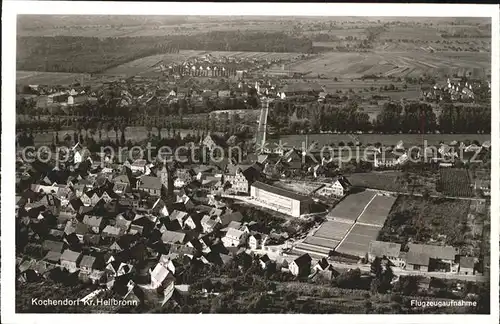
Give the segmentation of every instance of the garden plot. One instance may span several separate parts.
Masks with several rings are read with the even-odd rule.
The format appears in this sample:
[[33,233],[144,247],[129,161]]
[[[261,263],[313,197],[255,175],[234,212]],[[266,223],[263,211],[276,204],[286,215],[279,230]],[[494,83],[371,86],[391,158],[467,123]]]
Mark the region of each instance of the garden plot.
[[368,251],[369,245],[370,242],[377,239],[380,228],[368,225],[359,224],[355,224],[344,240],[340,244],[335,251],[342,254],[356,256],[360,257],[364,257]]
[[363,224],[382,227],[390,212],[390,211],[396,200],[396,197],[389,196],[377,195],[366,208],[362,214],[357,221],[358,224]]

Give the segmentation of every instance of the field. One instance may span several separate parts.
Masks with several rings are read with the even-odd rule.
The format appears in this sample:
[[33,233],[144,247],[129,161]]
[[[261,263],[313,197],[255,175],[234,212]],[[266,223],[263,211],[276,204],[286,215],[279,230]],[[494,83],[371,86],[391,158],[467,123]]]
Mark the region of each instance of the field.
[[103,72],[102,74],[107,75],[126,75],[130,76],[140,74],[141,72],[145,72],[150,69],[155,65],[160,62],[167,64],[174,63],[180,63],[192,57],[198,56],[204,52],[198,51],[181,51],[178,53],[162,54],[144,57],[136,60],[131,61],[109,69]]
[[321,225],[319,229],[315,232],[313,236],[316,237],[321,238],[341,241],[350,229],[351,225],[347,223],[330,220],[328,220]]
[[425,73],[433,75],[437,77],[442,77],[446,74],[458,73],[464,70],[478,70],[480,73],[484,68],[486,74],[490,67],[490,57],[489,53],[478,53],[448,52],[430,53],[414,51],[410,52],[378,51],[380,52],[362,53],[358,53],[330,52],[321,54],[310,59],[298,62],[288,66],[292,70],[313,75],[319,74],[331,78],[335,77],[352,78],[358,78],[364,75],[376,75],[398,77],[403,78],[407,76],[416,77]]
[[428,243],[438,243],[456,246],[460,245],[464,237],[463,229],[460,225],[466,220],[471,202],[467,200],[437,199],[436,198],[426,199],[425,198],[400,195],[396,201],[380,233],[379,240],[394,242],[404,244],[408,242],[427,244]]
[[358,193],[354,193],[349,195],[337,205],[334,207],[327,217],[330,219],[351,223],[355,222],[356,220],[364,210],[365,206],[371,202],[371,200],[375,198],[376,193],[372,191],[363,191]]
[[435,28],[420,27],[414,26],[396,26],[394,27],[387,27],[385,32],[380,35],[380,39],[383,41],[387,40],[408,39],[416,39],[430,41],[434,41],[442,39]]
[[[364,79],[366,80],[354,79],[350,80],[339,76],[337,80],[329,79],[314,79],[315,75],[311,75],[311,78],[307,78],[306,83],[313,82],[323,86],[328,93],[333,94],[337,94],[340,96],[354,92],[354,93],[359,94],[364,98],[370,98],[374,95],[388,97],[393,100],[399,100],[403,98],[410,100],[420,98],[421,95],[419,86],[408,84],[406,89],[402,89],[405,83],[403,81],[399,82],[395,80],[381,79],[376,81],[372,79]],[[380,90],[381,87],[392,85],[391,84],[398,88],[398,91],[390,91]],[[366,113],[371,107],[365,103],[361,105]],[[288,83],[304,83],[304,80],[289,80]],[[377,105],[373,106],[378,112],[382,108]],[[342,93],[338,93],[339,90]]]
[[407,190],[406,186],[401,183],[399,178],[401,177],[403,173],[398,171],[389,171],[387,172],[381,172],[359,173],[354,173],[347,176],[349,180],[353,186],[364,188],[369,188],[389,191],[398,192],[406,192]]
[[81,82],[81,79],[88,80],[89,76],[88,74],[78,73],[71,73],[49,72],[25,71],[16,71],[16,83],[19,85],[68,85]]
[[440,177],[437,186],[437,190],[445,195],[449,196],[460,197],[472,197],[473,195],[472,188],[471,190],[469,176],[467,170],[463,169],[447,168],[441,168],[440,171]]
[[206,52],[201,52],[200,56],[209,54],[215,57],[225,57],[239,59],[245,59],[268,60],[278,60],[282,59],[285,60],[292,59],[296,59],[300,58],[303,54],[295,53],[289,53],[267,52],[253,52],[231,51],[204,51]]
[[378,226],[382,227],[396,199],[395,197],[391,197],[379,195],[377,195],[366,208],[361,215],[358,220],[358,224],[360,223]]
[[338,240],[327,239],[315,236],[308,236],[304,241],[304,243],[316,246],[328,248],[328,249],[333,250],[337,247],[340,241]]
[[104,25],[98,26],[93,25],[83,26],[66,26],[63,28],[48,28],[38,29],[20,30],[18,34],[21,36],[34,36],[43,37],[66,36],[95,37],[105,38],[114,37],[142,37],[155,36],[178,35],[190,35],[204,33],[208,30],[213,31],[231,31],[235,30],[246,31],[284,31],[288,30],[288,26],[282,25],[275,21],[270,21],[265,23],[251,22],[247,22],[229,23],[231,22],[219,23],[202,22],[194,23],[187,23],[180,25],[162,25],[140,26],[108,26]]
[[368,251],[369,244],[372,240],[376,240],[380,229],[381,228],[372,226],[360,224],[355,224],[343,242],[337,247],[335,251],[342,254],[351,255],[360,257],[364,257]]

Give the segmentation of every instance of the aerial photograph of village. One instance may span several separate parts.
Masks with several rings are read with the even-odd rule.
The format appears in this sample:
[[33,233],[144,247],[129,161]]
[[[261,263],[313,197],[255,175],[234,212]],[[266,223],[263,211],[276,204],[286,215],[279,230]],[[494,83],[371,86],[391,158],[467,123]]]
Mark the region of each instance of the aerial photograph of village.
[[382,314],[490,314],[491,67],[492,23],[490,18],[338,17],[278,16],[18,15],[16,36],[15,309],[17,313],[195,313]]

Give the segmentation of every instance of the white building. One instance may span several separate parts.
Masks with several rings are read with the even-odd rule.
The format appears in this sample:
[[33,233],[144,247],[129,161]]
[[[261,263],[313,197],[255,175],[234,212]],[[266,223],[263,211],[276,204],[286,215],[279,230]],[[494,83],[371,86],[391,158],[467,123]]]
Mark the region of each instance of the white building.
[[254,182],[251,187],[251,198],[256,200],[258,203],[262,204],[266,207],[291,216],[298,217],[309,212],[310,205],[312,204],[312,199],[307,196],[303,196],[293,192],[276,187],[260,182]]
[[243,241],[245,237],[245,232],[242,231],[237,229],[231,228],[229,228],[226,234],[222,239],[223,245],[226,247],[236,247],[240,245]]
[[341,197],[348,193],[352,186],[348,180],[344,177],[339,177],[331,184],[319,189],[317,192],[319,195],[326,196],[334,196]]

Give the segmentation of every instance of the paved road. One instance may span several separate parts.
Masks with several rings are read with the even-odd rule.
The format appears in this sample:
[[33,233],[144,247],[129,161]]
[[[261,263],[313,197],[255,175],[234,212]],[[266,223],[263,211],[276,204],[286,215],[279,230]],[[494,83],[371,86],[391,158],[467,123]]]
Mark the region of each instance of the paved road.
[[261,147],[263,150],[266,139],[266,131],[268,112],[268,103],[264,102],[263,103],[263,107],[261,108],[259,117],[258,122],[258,127],[256,137],[256,141],[257,147]]

